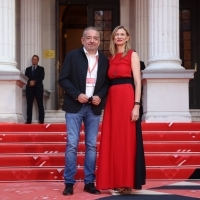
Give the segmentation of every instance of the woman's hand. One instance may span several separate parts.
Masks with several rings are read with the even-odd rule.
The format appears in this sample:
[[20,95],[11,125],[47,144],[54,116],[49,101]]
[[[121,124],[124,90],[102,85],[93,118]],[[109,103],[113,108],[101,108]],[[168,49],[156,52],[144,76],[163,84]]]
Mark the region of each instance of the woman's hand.
[[137,121],[139,117],[139,110],[140,106],[139,105],[135,105],[131,113],[131,121]]

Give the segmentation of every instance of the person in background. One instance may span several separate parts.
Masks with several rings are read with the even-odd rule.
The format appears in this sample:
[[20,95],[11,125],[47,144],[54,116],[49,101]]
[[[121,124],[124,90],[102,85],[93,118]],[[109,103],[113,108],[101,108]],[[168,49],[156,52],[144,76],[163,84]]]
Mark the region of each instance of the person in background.
[[[141,103],[139,112],[140,112],[139,116],[140,120],[142,120],[143,110],[142,98],[143,92],[143,87],[141,87],[141,98],[140,103]],[[141,71],[145,69],[145,63],[142,61],[140,61],[140,69]]]
[[117,26],[114,30],[111,36],[110,46],[110,50],[112,57],[110,58],[109,65],[108,75],[111,80],[111,85],[108,94],[102,124],[100,146],[98,162],[97,177],[96,183],[98,189],[102,190],[105,189],[110,189],[111,194],[116,195],[125,194],[129,194],[132,188],[136,189],[140,189],[145,182],[146,173],[145,166],[144,153],[140,120],[139,113],[141,94],[141,79],[140,62],[138,54],[133,50],[131,50],[130,43],[130,34],[124,26]]
[[85,144],[86,148],[84,166],[84,175],[85,173],[84,182],[85,184],[84,191],[94,194],[100,194],[100,191],[96,189],[94,182],[96,178],[95,176],[96,158],[96,142],[97,138],[102,107],[102,102],[107,95],[110,82],[107,76],[108,64],[108,60],[106,56],[98,50],[100,43],[100,32],[94,27],[89,27],[84,30],[81,40],[83,47],[79,49],[73,50],[67,54],[59,78],[59,85],[64,89],[64,99],[63,110],[67,113],[65,114],[67,134],[67,142],[65,156],[65,168],[64,172],[65,188],[62,195],[73,195],[73,186],[76,181],[74,177],[76,173],[77,146],[78,146],[81,125],[84,123],[85,135]]
[[45,74],[44,69],[43,67],[38,65],[39,60],[39,56],[37,55],[33,55],[32,58],[32,66],[26,68],[25,73],[25,74],[28,78],[28,81],[26,87],[26,91],[27,109],[27,118],[26,122],[27,124],[31,124],[32,122],[32,111],[34,98],[36,98],[37,103],[39,112],[39,123],[43,124],[44,122],[44,114],[43,97],[43,93],[44,91],[43,86],[43,82]]

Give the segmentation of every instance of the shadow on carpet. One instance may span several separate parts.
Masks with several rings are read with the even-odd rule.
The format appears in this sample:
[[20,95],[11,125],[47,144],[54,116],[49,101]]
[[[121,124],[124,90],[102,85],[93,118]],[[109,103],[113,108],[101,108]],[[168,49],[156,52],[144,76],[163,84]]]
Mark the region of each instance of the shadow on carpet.
[[105,197],[97,199],[95,200],[191,200],[200,199],[198,198],[188,197],[177,195],[121,195],[117,196],[113,196]]
[[173,190],[200,190],[200,184],[199,186],[195,186],[191,185],[190,187],[190,185],[186,186],[172,185],[167,185],[169,186],[164,186],[151,188],[149,189],[153,190],[157,189],[155,190],[161,189],[163,190],[164,189],[168,190],[166,189]]

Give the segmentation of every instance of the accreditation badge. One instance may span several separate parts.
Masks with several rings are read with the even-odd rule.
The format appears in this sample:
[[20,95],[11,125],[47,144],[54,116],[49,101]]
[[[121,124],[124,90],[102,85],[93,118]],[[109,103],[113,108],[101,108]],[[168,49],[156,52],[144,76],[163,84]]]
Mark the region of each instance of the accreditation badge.
[[86,86],[95,86],[96,80],[95,78],[86,78]]

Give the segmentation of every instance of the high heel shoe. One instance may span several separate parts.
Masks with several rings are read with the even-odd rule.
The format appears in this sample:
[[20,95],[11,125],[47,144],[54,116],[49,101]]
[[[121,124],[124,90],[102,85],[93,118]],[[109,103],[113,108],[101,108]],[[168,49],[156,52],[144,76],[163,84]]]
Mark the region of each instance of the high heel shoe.
[[111,190],[110,189],[110,194],[113,195],[119,195],[130,194],[131,190],[131,188],[124,187],[126,188],[115,188]]

